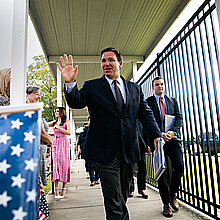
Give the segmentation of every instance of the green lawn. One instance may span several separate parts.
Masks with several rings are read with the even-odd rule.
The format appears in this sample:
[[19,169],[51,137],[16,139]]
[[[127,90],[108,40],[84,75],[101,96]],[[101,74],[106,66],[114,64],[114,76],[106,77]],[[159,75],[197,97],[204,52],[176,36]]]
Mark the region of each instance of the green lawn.
[[51,190],[52,186],[51,176],[49,176],[47,181],[48,185],[47,186],[43,186],[43,188],[46,196],[50,190]]

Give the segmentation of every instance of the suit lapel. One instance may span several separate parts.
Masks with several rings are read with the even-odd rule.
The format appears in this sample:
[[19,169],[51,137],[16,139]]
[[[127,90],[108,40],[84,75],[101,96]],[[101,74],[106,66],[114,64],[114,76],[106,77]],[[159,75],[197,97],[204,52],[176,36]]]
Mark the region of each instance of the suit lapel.
[[165,95],[165,97],[164,95],[165,99],[167,110],[166,114],[168,114],[172,112],[172,108],[171,110],[172,106],[172,104],[169,98]]
[[124,84],[126,96],[126,103],[124,107],[124,111],[127,106],[130,100],[130,90],[128,88],[128,84],[126,80],[122,77],[123,82]]
[[154,115],[159,118],[160,118],[160,123],[159,127],[161,128],[162,123],[162,119],[161,112],[160,110],[157,102],[155,96],[153,96],[154,103],[153,101],[154,108],[153,106],[154,110],[155,108],[155,112],[157,115],[158,116]]
[[122,114],[124,112],[126,112],[126,110],[128,107],[131,101],[131,97],[130,93],[131,91],[130,90],[130,86],[127,80],[126,80],[121,76],[122,79],[124,84],[126,96],[126,102],[124,106]]
[[160,112],[160,108],[159,110],[158,104],[155,97],[153,95],[154,103],[153,101],[154,108],[157,112],[160,116],[161,115]]

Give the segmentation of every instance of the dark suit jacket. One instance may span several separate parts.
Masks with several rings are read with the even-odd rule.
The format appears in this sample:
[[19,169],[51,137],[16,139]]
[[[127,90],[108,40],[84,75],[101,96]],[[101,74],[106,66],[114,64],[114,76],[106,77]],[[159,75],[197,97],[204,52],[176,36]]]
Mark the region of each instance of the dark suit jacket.
[[140,150],[141,154],[145,154],[145,152],[147,152],[148,148],[147,150],[148,145],[147,147],[146,142],[148,139],[147,133],[144,131],[143,127],[139,121],[138,120],[137,126],[139,138],[139,142]]
[[120,147],[122,148],[125,159],[127,163],[133,163],[140,160],[140,153],[137,128],[136,124],[138,119],[143,125],[146,131],[154,138],[161,136],[161,133],[154,118],[153,113],[147,104],[140,86],[124,79],[123,80],[125,86],[127,102],[121,115],[120,115],[118,107],[115,99],[108,82],[103,75],[103,77],[85,82],[82,88],[79,91],[76,86],[72,89],[70,93],[65,92],[66,99],[68,104],[71,108],[83,108],[88,105],[90,116],[90,124],[85,145],[85,158],[90,161],[104,164],[108,164],[115,158],[116,154]]
[[[172,129],[171,130],[177,133],[177,140],[180,141],[181,137],[180,133],[180,129],[183,123],[183,118],[178,106],[177,102],[175,98],[168,97],[165,95],[164,97],[165,99],[167,110],[166,114],[176,116],[175,121],[175,122]],[[152,96],[147,98],[147,102],[148,104],[151,108],[154,114],[154,116],[161,131],[162,131],[162,119],[159,107],[158,106],[155,96]]]

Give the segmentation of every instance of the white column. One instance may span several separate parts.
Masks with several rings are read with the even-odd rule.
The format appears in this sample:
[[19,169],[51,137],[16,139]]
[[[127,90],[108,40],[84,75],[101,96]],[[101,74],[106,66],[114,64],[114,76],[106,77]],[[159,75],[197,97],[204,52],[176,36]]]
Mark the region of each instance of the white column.
[[25,104],[26,96],[26,77],[27,55],[27,34],[28,16],[28,12],[29,0],[14,0],[13,22],[12,37],[12,50],[11,65],[12,69],[11,82],[11,95],[10,99],[11,105],[16,105]]
[[57,105],[58,107],[62,107],[62,94],[61,79],[61,73],[58,67],[57,68]]
[[70,120],[70,109],[67,103],[66,104],[66,110],[67,120]]
[[137,63],[136,62],[132,62],[133,72],[133,81],[134,83],[137,75]]

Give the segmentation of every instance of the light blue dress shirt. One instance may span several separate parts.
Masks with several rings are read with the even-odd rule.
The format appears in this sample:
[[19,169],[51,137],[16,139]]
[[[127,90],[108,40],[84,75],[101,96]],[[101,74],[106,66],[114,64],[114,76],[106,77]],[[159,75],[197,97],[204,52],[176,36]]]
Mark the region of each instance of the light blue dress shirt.
[[[160,98],[161,97],[155,94],[153,95],[155,96],[158,106],[158,107],[160,111],[161,119],[162,121],[161,109],[160,104],[160,100],[159,100]],[[165,106],[165,111],[167,112],[166,102],[165,101],[164,94],[161,96]],[[162,130],[164,130],[164,127],[162,122]]]
[[[160,101],[159,100],[160,98],[161,97],[155,94],[153,95],[155,96],[158,106],[159,110],[160,108],[160,114],[161,112]],[[165,106],[165,110],[167,113],[167,109],[165,99],[163,94],[162,96],[161,96]]]
[[[118,83],[117,84],[121,92],[123,99],[125,105],[126,102],[126,96],[125,87],[122,79],[119,74],[119,77],[116,79]],[[109,84],[115,98],[115,100],[117,100],[116,97],[114,85],[114,81],[113,83],[114,80],[111,79],[105,76],[105,77]]]
[[73,88],[75,87],[76,83],[75,81],[71,83],[66,83],[65,81],[66,92],[69,93],[70,93]]

